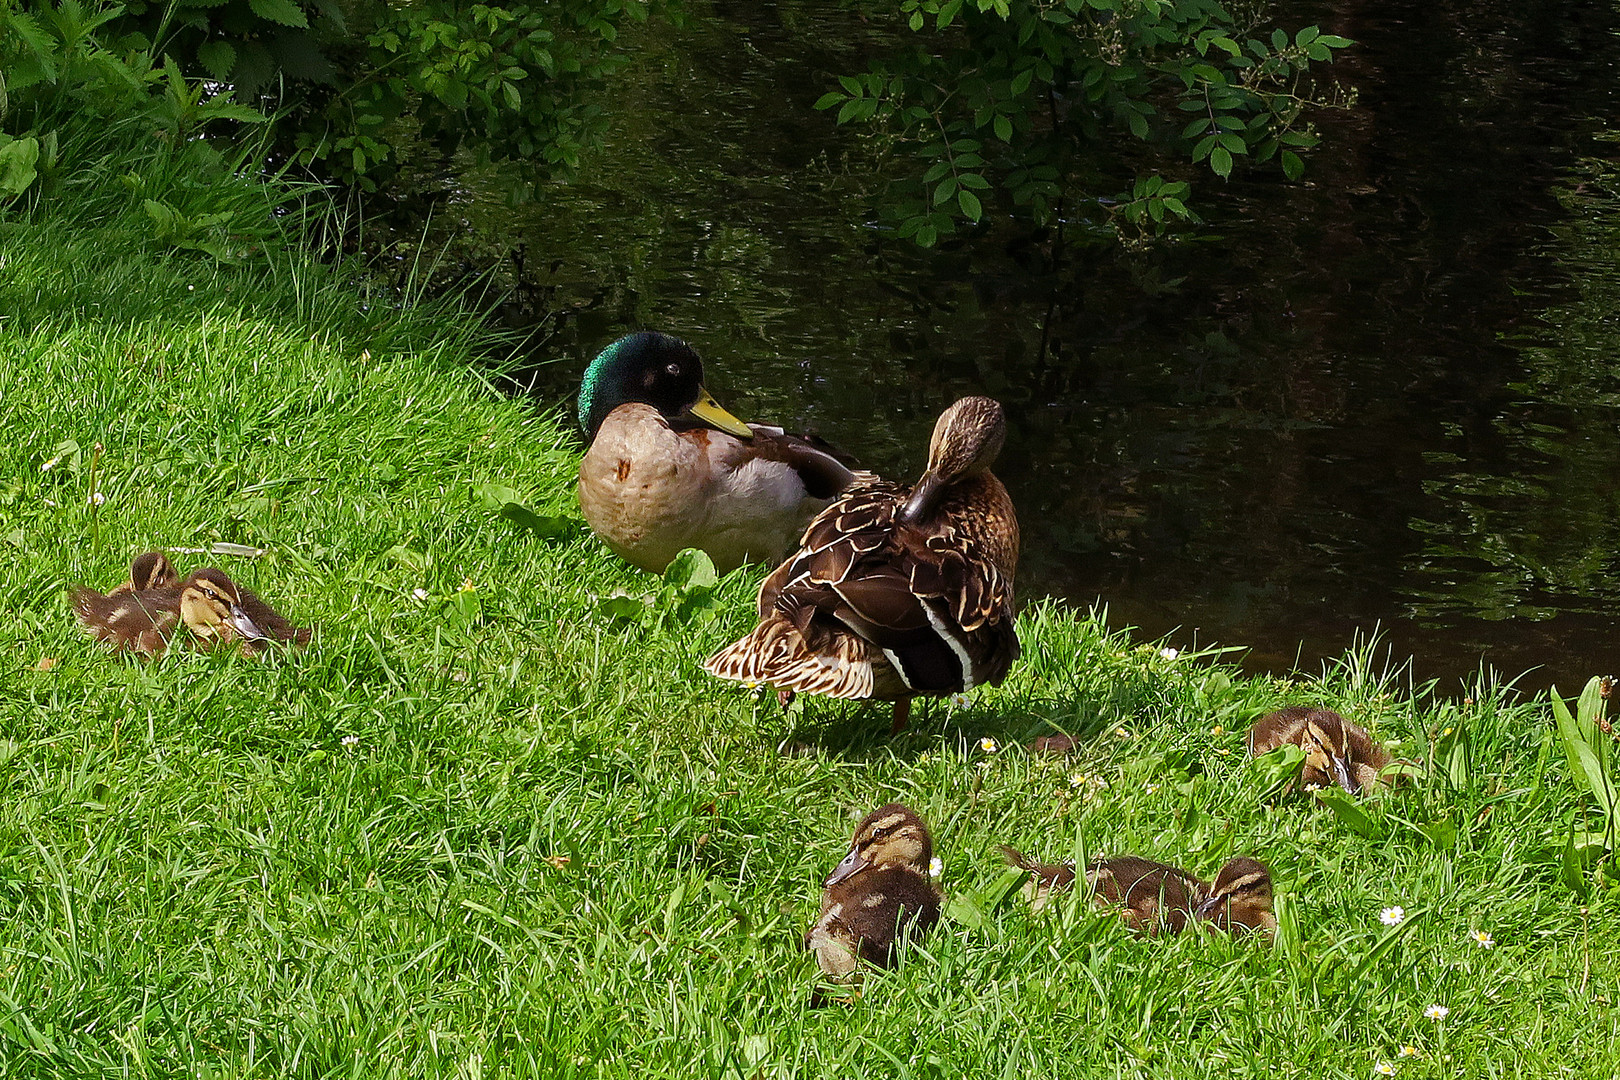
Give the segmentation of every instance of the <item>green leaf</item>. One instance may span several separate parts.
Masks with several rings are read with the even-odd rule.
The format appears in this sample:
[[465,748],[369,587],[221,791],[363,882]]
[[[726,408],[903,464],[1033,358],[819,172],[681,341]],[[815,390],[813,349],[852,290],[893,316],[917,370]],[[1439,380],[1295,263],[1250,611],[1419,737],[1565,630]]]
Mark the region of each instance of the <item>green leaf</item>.
[[650,597],[637,597],[622,593],[616,593],[611,596],[600,598],[595,605],[596,613],[612,622],[622,622],[639,623],[645,619],[650,609]]
[[249,6],[254,13],[265,19],[286,26],[302,29],[308,28],[308,20],[299,5],[292,0],[249,0]]
[[1264,785],[1258,800],[1265,801],[1279,794],[1287,787],[1298,780],[1306,753],[1299,745],[1289,743],[1278,747],[1254,758],[1251,766],[1260,773],[1259,784]]
[[963,215],[971,221],[978,222],[982,215],[982,206],[978,197],[966,188],[962,188],[958,193],[957,197],[959,207]]
[[1013,134],[1013,127],[1009,118],[1004,115],[996,115],[993,125],[996,136],[1004,142],[1010,142]]
[[1347,793],[1337,788],[1328,788],[1316,792],[1317,801],[1329,808],[1340,821],[1354,832],[1370,840],[1381,840],[1387,831],[1381,821],[1376,819]]
[[1231,155],[1224,147],[1216,146],[1211,150],[1209,159],[1212,170],[1224,179],[1230,176],[1232,165]]
[[948,897],[942,912],[946,918],[970,929],[977,930],[983,927],[984,915],[976,903],[966,893],[958,892]]
[[199,46],[197,53],[198,60],[209,73],[219,80],[228,80],[236,63],[237,53],[234,46],[225,41],[211,41]]
[[833,105],[845,100],[847,96],[836,91],[829,91],[817,100],[812,107],[816,110],[824,110],[829,108]]
[[703,588],[711,587],[718,582],[718,576],[711,558],[703,550],[688,548],[677,553],[666,568],[663,577],[665,583],[678,589]]
[[[0,148],[0,196],[15,197],[26,191],[36,180],[40,145],[37,138],[27,137],[8,140]],[[3,134],[0,139],[8,139]]]
[[1290,150],[1283,150],[1280,156],[1281,163],[1284,174],[1289,180],[1297,180],[1302,176],[1304,169],[1303,160],[1294,152]]

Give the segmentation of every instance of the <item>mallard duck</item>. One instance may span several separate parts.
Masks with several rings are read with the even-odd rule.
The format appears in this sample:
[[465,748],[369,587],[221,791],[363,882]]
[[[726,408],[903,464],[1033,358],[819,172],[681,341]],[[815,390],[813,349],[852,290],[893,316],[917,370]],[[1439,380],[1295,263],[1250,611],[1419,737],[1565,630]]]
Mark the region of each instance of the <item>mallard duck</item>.
[[1360,794],[1380,779],[1380,771],[1392,761],[1391,756],[1360,727],[1330,709],[1305,706],[1291,706],[1273,712],[1256,721],[1249,731],[1248,744],[1251,756],[1257,756],[1288,743],[1299,744],[1306,754],[1301,773],[1301,781],[1307,785],[1327,786],[1336,784],[1352,795]]
[[195,571],[178,584],[104,594],[83,585],[74,590],[71,603],[81,624],[95,639],[109,644],[114,651],[132,651],[155,657],[164,653],[180,624],[188,628],[200,646],[207,649],[223,644],[238,643],[243,652],[252,656],[261,647],[258,643],[274,639],[307,644],[311,631],[292,626],[257,595],[238,585],[220,569],[209,567]]
[[1251,857],[1236,857],[1224,864],[1209,890],[1209,894],[1196,909],[1201,924],[1230,933],[1242,931],[1258,933],[1268,945],[1274,940],[1277,924],[1273,909],[1273,887],[1269,869],[1265,863]]
[[796,690],[838,697],[894,701],[892,732],[904,727],[913,695],[946,695],[1002,681],[1020,651],[1014,621],[1013,585],[1019,548],[1019,530],[1011,499],[990,468],[1003,443],[1007,426],[1000,404],[987,397],[967,397],[955,403],[940,416],[931,439],[927,469],[914,487],[873,478],[859,481],[811,522],[797,550],[763,582],[758,597],[759,624],[750,634],[709,657],[704,668],[721,678],[779,687],[785,704]]
[[746,424],[719,406],[704,387],[702,361],[687,343],[665,333],[643,332],[625,336],[605,348],[586,369],[578,399],[579,418],[589,445],[579,469],[578,498],[591,529],[617,554],[641,569],[661,574],[676,553],[691,546],[705,551],[722,574],[748,560],[780,560],[800,534],[807,522],[855,479],[856,473],[826,450],[776,427]]
[[813,952],[822,972],[838,981],[855,981],[860,961],[880,967],[892,967],[898,946],[907,927],[913,940],[925,935],[939,920],[939,897],[928,874],[933,851],[931,837],[922,819],[905,804],[891,803],[875,809],[860,821],[851,839],[849,851],[825,881],[820,911],[805,938],[805,948]]
[[[1207,883],[1179,867],[1134,856],[1116,856],[1095,859],[1087,864],[1085,877],[1093,902],[1100,908],[1117,910],[1122,920],[1133,930],[1153,937],[1162,932],[1180,933],[1192,920],[1210,891]],[[1077,877],[1073,863],[1043,864],[1028,859],[1017,849],[1004,845],[1000,848],[1009,864],[1032,873],[1025,891],[1035,911],[1049,904],[1051,891],[1071,887]]]
[[112,589],[105,595],[112,596],[130,592],[169,587],[178,580],[178,575],[164,552],[155,550],[138,555],[132,560],[130,578]]

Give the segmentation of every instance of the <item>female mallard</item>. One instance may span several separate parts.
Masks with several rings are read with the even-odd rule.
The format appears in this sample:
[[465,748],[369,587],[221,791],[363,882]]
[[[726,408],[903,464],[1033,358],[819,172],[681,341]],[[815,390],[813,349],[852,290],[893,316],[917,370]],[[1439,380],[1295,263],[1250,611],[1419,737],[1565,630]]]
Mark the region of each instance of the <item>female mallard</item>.
[[623,337],[600,352],[585,373],[578,399],[579,418],[589,444],[579,470],[578,495],[588,525],[619,555],[641,569],[661,573],[676,553],[689,546],[704,550],[722,574],[748,560],[778,560],[791,547],[807,521],[856,478],[853,472],[829,453],[775,427],[745,424],[720,407],[702,386],[702,361],[687,343],[664,333],[642,332]]
[[797,551],[764,581],[758,597],[759,624],[751,634],[712,655],[703,666],[718,677],[780,687],[785,701],[794,691],[895,701],[892,732],[906,723],[911,696],[950,694],[1002,681],[1020,651],[1014,624],[1013,585],[1020,535],[1011,500],[990,468],[1005,439],[1006,423],[1000,404],[986,397],[967,397],[943,412],[934,429],[927,468],[914,488],[873,478],[860,480],[810,524]]

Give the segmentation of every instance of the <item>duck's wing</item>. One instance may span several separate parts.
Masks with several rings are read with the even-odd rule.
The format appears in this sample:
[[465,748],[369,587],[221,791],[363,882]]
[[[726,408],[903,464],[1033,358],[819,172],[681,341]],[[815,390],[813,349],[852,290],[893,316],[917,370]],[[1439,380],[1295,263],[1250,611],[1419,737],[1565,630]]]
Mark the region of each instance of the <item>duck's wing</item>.
[[722,677],[841,697],[897,696],[952,693],[984,683],[999,683],[1016,657],[1018,646],[1011,618],[1011,587],[972,537],[952,532],[928,535],[897,520],[898,511],[910,493],[910,488],[875,478],[858,482],[810,523],[796,552],[765,580],[759,595],[760,624],[752,634],[710,658],[705,668]]
[[860,479],[876,479],[875,475],[857,470],[845,457],[820,440],[785,433],[782,428],[768,425],[749,424],[755,435],[750,444],[754,456],[760,459],[780,462],[788,466],[798,475],[807,496],[821,500],[832,500]]

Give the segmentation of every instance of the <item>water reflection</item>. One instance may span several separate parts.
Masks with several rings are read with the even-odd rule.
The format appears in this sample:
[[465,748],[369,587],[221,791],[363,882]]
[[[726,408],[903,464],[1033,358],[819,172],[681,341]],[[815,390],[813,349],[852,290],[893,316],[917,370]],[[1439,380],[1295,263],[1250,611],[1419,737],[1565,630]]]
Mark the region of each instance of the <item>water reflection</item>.
[[1343,651],[1357,629],[1382,624],[1397,655],[1414,654],[1418,676],[1454,679],[1488,665],[1568,688],[1614,666],[1620,413],[1614,257],[1620,237],[1612,143],[1595,138],[1614,111],[1615,14],[1577,4],[1447,5],[1405,3],[1316,7],[1284,22],[1320,24],[1361,42],[1337,73],[1362,91],[1357,111],[1328,119],[1305,185],[1199,180],[1198,199],[1213,229],[1198,241],[1142,255],[1070,250],[1053,265],[1053,244],[1010,229],[930,254],[891,241],[867,220],[873,165],[861,143],[809,109],[830,70],[857,70],[865,31],[827,3],[715,4],[683,32],[653,31],[617,102],[614,135],[583,181],[513,212],[489,198],[459,208],[470,226],[522,244],[528,316],[546,321],[537,393],[565,402],[588,355],[625,329],[650,325],[686,335],[711,362],[711,383],[735,412],[817,431],[886,473],[915,475],[937,410],[967,391],[998,395],[1018,420],[1001,469],[1026,525],[1022,592],[1107,602],[1112,619],[1180,642],[1248,644],[1251,667],[1282,669]]

